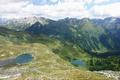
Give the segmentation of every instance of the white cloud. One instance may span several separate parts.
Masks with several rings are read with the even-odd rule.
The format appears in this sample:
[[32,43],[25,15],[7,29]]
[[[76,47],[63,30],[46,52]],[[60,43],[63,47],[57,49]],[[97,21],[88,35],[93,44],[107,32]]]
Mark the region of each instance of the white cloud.
[[[9,17],[9,18],[14,16],[15,17],[20,17],[24,15],[30,16],[33,15],[40,15],[55,19],[59,18],[70,17],[79,17],[79,18],[83,17],[87,17],[89,16],[88,12],[85,8],[84,6],[84,2],[83,2],[80,0],[76,0],[76,2],[73,0],[69,0],[69,3],[68,0],[64,0],[64,2],[60,2],[57,4],[51,5],[45,4],[47,5],[36,5],[32,4],[26,5],[27,3],[28,2],[24,3],[26,2],[21,2],[15,3],[17,2],[12,3],[14,2],[7,4],[9,5],[0,5],[0,9],[3,9],[0,11],[0,15],[3,16]],[[80,1],[79,3],[77,2]]]
[[100,4],[105,2],[109,2],[111,0],[94,0],[95,5],[96,4]]
[[93,1],[94,0],[61,0],[61,2],[67,2],[65,3],[73,2],[73,3],[75,2],[82,3],[80,2],[85,3],[89,3]]
[[52,3],[56,3],[58,0],[50,0]]
[[95,15],[103,17],[102,16],[108,17],[107,16],[120,17],[120,3],[113,3],[111,4],[103,5],[99,6],[95,6],[91,9],[91,13],[92,11]]
[[17,2],[28,1],[30,0],[0,0],[0,4],[7,4]]
[[19,17],[24,15],[24,13],[20,14],[23,9],[28,3],[28,1],[26,0],[1,0],[0,3],[0,17],[12,18],[13,17]]
[[[0,0],[0,16],[3,17],[11,18],[14,17],[20,17],[31,16],[35,16],[37,15],[46,17],[54,19],[56,19],[68,17],[75,17],[79,18],[88,17],[101,17],[105,15],[110,16],[120,16],[120,11],[119,13],[120,9],[120,3],[115,3],[104,5],[98,6],[97,3],[101,1],[102,2],[104,1],[102,0],[61,0],[56,4],[51,5],[47,4],[41,5],[37,5],[30,3],[30,0]],[[95,6],[93,4],[89,10],[88,8],[87,10],[86,5],[92,4],[90,3],[94,3],[94,1],[98,1]],[[49,0],[55,2],[58,0]],[[4,4],[8,3],[7,4],[7,5]],[[103,0],[105,1],[107,0]]]
[[31,5],[27,6],[28,9],[27,10],[31,9],[29,8],[33,8],[35,13],[37,14],[39,11],[41,15],[42,13],[45,17],[45,15],[48,17],[53,18],[57,18],[72,17],[80,17],[78,18],[84,17],[88,17],[89,15],[88,11],[85,9],[84,4],[83,2],[79,2],[79,4],[76,0],[76,2],[73,2],[73,0],[70,1],[70,0],[69,1],[68,3],[67,0],[63,1],[65,2],[59,2],[58,4],[52,5],[47,5],[39,6]]

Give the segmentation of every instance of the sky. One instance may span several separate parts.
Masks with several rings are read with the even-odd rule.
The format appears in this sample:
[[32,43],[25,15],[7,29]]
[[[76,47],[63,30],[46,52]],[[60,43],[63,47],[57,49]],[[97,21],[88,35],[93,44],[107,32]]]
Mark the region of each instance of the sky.
[[3,18],[13,18],[28,17],[35,16],[44,17],[52,19],[60,19],[68,17],[73,18],[97,18],[114,17],[120,17],[120,0],[0,0],[0,17]]

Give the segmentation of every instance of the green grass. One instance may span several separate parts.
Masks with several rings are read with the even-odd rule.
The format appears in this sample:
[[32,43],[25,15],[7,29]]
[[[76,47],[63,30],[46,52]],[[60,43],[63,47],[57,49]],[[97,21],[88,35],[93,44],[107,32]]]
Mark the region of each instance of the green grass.
[[[59,80],[61,79],[66,80],[107,80],[104,76],[96,74],[92,72],[85,70],[76,69],[76,68],[67,61],[66,61],[60,57],[56,54],[52,52],[52,49],[54,45],[54,44],[50,46],[52,46],[52,47],[44,45],[45,44],[37,43],[22,43],[22,42],[19,44],[14,43],[8,40],[7,39],[9,38],[0,37],[0,54],[0,59],[4,59],[17,56],[24,53],[31,53],[33,55],[34,59],[29,63],[22,65],[15,65],[11,67],[6,68],[2,68],[4,69],[3,74],[5,70],[6,71],[14,71],[18,70],[22,75],[17,78],[16,80],[22,80],[31,79],[35,79],[40,80],[38,79],[49,80],[54,80],[52,79]],[[60,44],[54,47],[55,48],[57,48],[61,46]],[[57,44],[60,42],[55,42],[55,44]],[[3,53],[4,55],[5,56],[1,56]],[[69,48],[68,49],[69,51]]]

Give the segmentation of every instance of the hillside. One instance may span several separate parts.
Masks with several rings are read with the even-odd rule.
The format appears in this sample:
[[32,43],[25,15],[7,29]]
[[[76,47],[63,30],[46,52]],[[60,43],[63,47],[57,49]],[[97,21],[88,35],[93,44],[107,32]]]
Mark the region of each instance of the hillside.
[[[29,69],[29,67],[34,66],[38,68],[35,72],[35,74],[30,74],[30,78],[34,78],[37,74],[37,80],[39,75],[43,73],[47,74],[42,78],[48,79],[48,76],[53,77],[57,77],[57,79],[62,76],[65,80],[67,78],[71,80],[83,80],[89,80],[89,79],[96,80],[104,80],[100,78],[105,78],[105,77],[98,75],[98,76],[94,73],[90,71],[108,70],[119,71],[120,69],[120,44],[119,39],[120,41],[119,34],[120,28],[119,18],[115,18],[109,17],[111,18],[99,19],[90,19],[86,18],[80,19],[71,18],[67,18],[56,21],[48,19],[42,18],[34,18],[14,20],[8,20],[9,24],[5,25],[1,24],[0,30],[0,34],[1,38],[0,37],[2,49],[1,50],[1,59],[5,59],[11,57],[17,56],[23,53],[29,53],[33,55],[35,59],[28,64],[24,65],[19,65],[11,67],[10,70],[14,68],[18,69],[18,71],[22,68],[22,69],[25,67]],[[27,77],[26,72],[25,71],[25,76],[21,76],[25,78]],[[87,75],[91,76],[87,79]],[[19,70],[17,67],[21,67]],[[42,72],[37,72],[41,70]],[[6,54],[6,53],[10,53],[11,54]],[[67,74],[67,76],[64,75]],[[21,21],[23,20],[24,22]],[[12,54],[15,53],[14,55]],[[39,62],[42,61],[41,63]]]
[[[119,36],[119,18],[116,18],[115,21],[111,22],[111,17],[110,19],[108,18],[107,20],[107,18],[103,20],[100,21],[102,22],[98,24],[99,20],[84,19],[73,19],[75,18],[71,19],[67,18],[65,19],[56,21],[52,21],[48,24],[46,25],[42,25],[42,23],[38,22],[37,22],[24,30],[28,32],[29,32],[29,33],[37,35],[42,34],[46,34],[44,35],[50,36],[57,37],[57,38],[66,40],[79,45],[82,49],[90,51],[91,50],[97,50],[101,51],[112,50],[118,50],[120,49]],[[80,44],[78,43],[82,43]],[[112,28],[109,28],[110,27]]]
[[104,76],[96,74],[92,72],[82,69],[77,69],[66,61],[62,59],[57,55],[54,53],[53,53],[51,49],[45,45],[40,43],[27,43],[21,42],[18,44],[10,41],[8,37],[6,37],[0,36],[0,47],[1,45],[0,52],[0,59],[2,60],[14,57],[22,54],[27,53],[31,54],[33,56],[33,60],[30,62],[25,64],[19,65],[18,64],[9,66],[2,67],[0,68],[0,72],[3,72],[1,73],[0,74],[0,79],[4,79],[6,80],[8,78],[10,80],[14,80],[12,79],[19,80],[23,80],[27,79],[32,80],[30,79],[35,79],[39,80],[40,79],[51,80],[55,79],[56,80],[64,79],[75,80],[107,80]]

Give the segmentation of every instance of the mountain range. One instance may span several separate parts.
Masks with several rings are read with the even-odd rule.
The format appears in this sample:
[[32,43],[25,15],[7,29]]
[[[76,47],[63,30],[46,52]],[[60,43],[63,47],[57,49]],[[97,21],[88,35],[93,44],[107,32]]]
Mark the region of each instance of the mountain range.
[[72,62],[76,60],[82,60],[86,63],[86,67],[87,69],[92,71],[97,70],[113,70],[117,71],[120,70],[120,33],[120,18],[113,17],[109,17],[104,19],[92,19],[86,18],[80,19],[72,18],[68,18],[57,20],[53,20],[42,17],[26,17],[28,18],[12,19],[0,19],[0,36],[1,36],[12,42],[16,44],[27,43],[29,44],[38,43],[46,45],[52,52],[59,56],[63,59],[67,61],[73,65],[78,68],[81,67],[79,64],[73,64]]
[[85,50],[95,50],[93,51],[97,50],[101,51],[112,50],[120,50],[120,40],[119,36],[120,28],[120,18],[111,17],[103,19],[91,19],[87,18],[79,19],[71,18],[67,18],[55,21],[53,20],[48,19],[41,17],[27,17],[29,18],[15,19],[4,20],[0,22],[0,25],[5,27],[9,29],[12,29],[18,31],[22,31],[29,32],[29,33],[37,35],[42,34],[49,36],[53,36],[57,38],[63,39],[74,43],[79,44],[80,47]]

